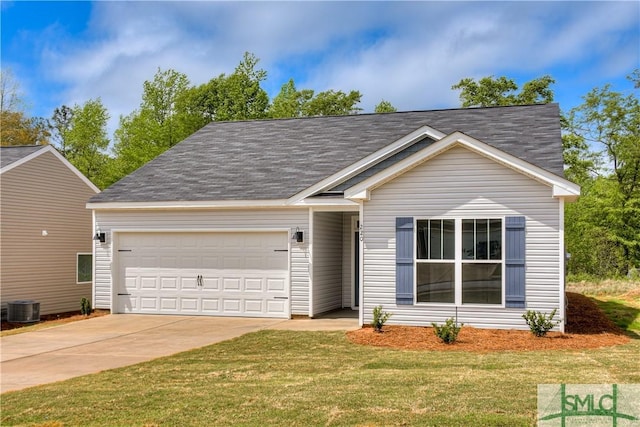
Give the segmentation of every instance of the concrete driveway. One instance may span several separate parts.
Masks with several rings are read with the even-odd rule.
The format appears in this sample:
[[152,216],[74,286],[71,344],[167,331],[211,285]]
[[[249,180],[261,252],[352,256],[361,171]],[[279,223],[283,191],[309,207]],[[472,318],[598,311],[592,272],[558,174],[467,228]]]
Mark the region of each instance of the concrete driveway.
[[93,318],[37,331],[8,336],[0,338],[1,355],[0,362],[1,387],[0,393],[63,380],[74,377],[130,365],[223,341],[263,329],[322,330],[344,330],[357,328],[357,318],[342,319],[294,320],[200,316],[128,315],[120,314]]

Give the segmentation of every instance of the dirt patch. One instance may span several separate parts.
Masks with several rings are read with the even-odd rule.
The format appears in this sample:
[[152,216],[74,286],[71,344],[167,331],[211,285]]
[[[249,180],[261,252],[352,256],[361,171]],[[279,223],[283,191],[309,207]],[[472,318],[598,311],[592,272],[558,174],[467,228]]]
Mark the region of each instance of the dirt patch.
[[630,338],[609,319],[605,315],[592,300],[580,294],[567,293],[568,303],[566,333],[551,332],[545,337],[535,337],[527,330],[503,330],[481,329],[465,326],[461,330],[455,344],[444,344],[434,334],[432,327],[385,326],[382,333],[377,333],[370,326],[347,333],[348,339],[357,344],[413,350],[444,350],[480,352],[509,351],[555,350],[562,349],[567,350],[597,348],[618,345],[629,342]]
[[0,330],[5,331],[39,324],[46,323],[51,325],[68,323],[109,314],[109,310],[94,310],[91,315],[86,316],[79,313],[79,311],[75,311],[55,314],[41,315],[39,322],[26,323],[22,323],[3,321],[1,323]]

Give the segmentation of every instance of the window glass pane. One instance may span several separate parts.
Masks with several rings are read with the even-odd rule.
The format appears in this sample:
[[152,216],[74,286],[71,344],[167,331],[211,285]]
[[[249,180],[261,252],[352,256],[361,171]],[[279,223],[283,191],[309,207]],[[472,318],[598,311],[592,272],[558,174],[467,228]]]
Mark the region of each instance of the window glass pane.
[[443,259],[447,259],[452,260],[455,258],[455,221],[450,219],[442,221],[443,235]]
[[490,260],[502,260],[502,220],[498,219],[491,219],[490,222]]
[[429,258],[437,260],[437,259],[441,259],[442,244],[441,231],[441,220],[430,220],[430,241],[429,246],[430,250],[430,254]]
[[455,303],[454,274],[454,263],[417,263],[417,302],[438,302]]
[[428,259],[428,220],[418,220],[417,222],[416,255],[417,259]]
[[502,300],[502,272],[501,263],[484,263],[480,264],[470,263],[466,263],[462,265],[462,300],[463,304],[501,304]]
[[475,231],[474,233],[475,220],[470,220],[462,220],[462,259],[475,259]]
[[483,219],[481,220],[476,220],[476,260],[487,260],[489,252],[488,249],[488,220]]
[[77,254],[77,282],[79,283],[88,282],[92,281],[92,254]]

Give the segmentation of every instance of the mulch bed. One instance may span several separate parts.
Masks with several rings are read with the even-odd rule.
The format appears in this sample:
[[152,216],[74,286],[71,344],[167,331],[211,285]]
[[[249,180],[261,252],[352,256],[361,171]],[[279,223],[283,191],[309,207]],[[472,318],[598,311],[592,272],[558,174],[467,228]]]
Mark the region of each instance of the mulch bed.
[[630,341],[629,337],[608,318],[593,301],[583,295],[575,293],[567,293],[568,303],[566,333],[550,332],[544,337],[536,337],[527,330],[503,330],[481,329],[465,326],[461,330],[455,343],[451,344],[444,344],[435,335],[432,327],[385,326],[382,333],[375,332],[370,326],[346,333],[348,338],[356,344],[412,350],[464,351],[481,352],[508,351],[558,350],[574,350],[605,347],[624,344]]
[[83,315],[78,311],[74,311],[62,313],[43,315],[40,316],[40,322],[22,323],[3,321],[1,323],[0,329],[2,331],[20,328],[44,322],[54,322],[57,324],[63,324],[94,317],[98,317],[109,313],[109,310],[95,310],[88,316]]

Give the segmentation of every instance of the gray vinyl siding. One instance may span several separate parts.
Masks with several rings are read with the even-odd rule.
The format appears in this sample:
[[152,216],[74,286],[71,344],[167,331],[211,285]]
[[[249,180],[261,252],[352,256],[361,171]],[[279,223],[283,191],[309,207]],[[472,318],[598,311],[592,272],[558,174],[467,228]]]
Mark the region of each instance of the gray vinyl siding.
[[389,323],[429,326],[431,322],[444,322],[447,318],[456,316],[455,306],[421,304],[395,305],[395,217],[432,218],[460,217],[475,218],[521,215],[526,216],[526,309],[521,309],[464,305],[457,308],[458,321],[472,326],[486,328],[508,328],[527,329],[521,315],[527,309],[549,311],[559,306],[561,283],[559,260],[559,201],[551,197],[551,188],[513,170],[461,147],[455,147],[372,191],[371,198],[364,206],[364,322],[369,324],[373,307],[380,305],[394,314]]
[[[155,231],[170,230],[234,230],[287,229],[294,231],[298,228],[308,236],[308,209],[240,209],[160,211],[156,210],[141,211],[137,210],[96,210],[96,227],[107,234],[107,240],[105,244],[96,243],[95,302],[97,308],[111,308],[112,272],[111,274],[113,235],[112,230],[151,230]],[[290,263],[291,314],[308,315],[309,309],[309,259],[308,243],[291,242]]]
[[[96,193],[80,178],[53,154],[46,152],[2,174],[1,178],[0,251],[1,255],[0,282],[1,303],[4,308],[7,302],[15,300],[34,300],[40,302],[40,314],[46,314],[79,311],[81,298],[91,298],[91,283],[76,284],[76,253],[92,253],[92,214],[85,207],[87,200]],[[47,232],[47,236],[42,235],[43,230]]]
[[315,212],[313,216],[313,240],[312,244],[313,264],[313,315],[315,315],[342,307],[342,266],[343,258],[342,254],[343,234],[343,214],[339,212]]

